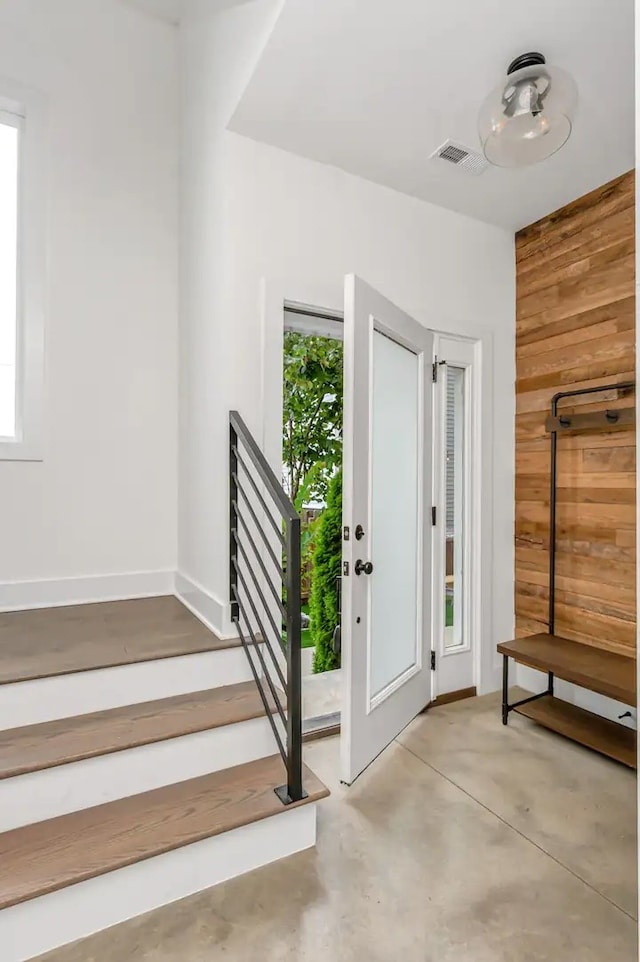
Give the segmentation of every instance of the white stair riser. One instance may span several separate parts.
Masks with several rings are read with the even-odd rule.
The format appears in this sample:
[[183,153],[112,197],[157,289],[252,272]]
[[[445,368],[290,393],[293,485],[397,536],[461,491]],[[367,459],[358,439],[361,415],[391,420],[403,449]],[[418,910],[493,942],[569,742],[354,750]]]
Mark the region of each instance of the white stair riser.
[[0,781],[0,832],[137,794],[272,755],[277,749],[268,718],[262,717],[209,730],[6,779]]
[[49,677],[42,679],[0,685],[0,731],[98,711],[251,680],[253,676],[244,650],[239,646],[222,650],[149,661],[134,664]]
[[2,962],[22,962],[55,948],[114,925],[315,845],[316,833],[316,804],[308,804],[226,833],[176,850],[4,910],[0,912],[0,945],[2,949]]

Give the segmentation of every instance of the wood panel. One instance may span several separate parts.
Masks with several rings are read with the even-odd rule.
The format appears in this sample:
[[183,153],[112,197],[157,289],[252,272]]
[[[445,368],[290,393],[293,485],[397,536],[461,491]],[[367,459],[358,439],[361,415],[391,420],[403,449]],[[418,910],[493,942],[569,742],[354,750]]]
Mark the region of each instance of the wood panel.
[[[228,769],[13,830],[0,835],[0,910],[149,858],[286,811],[273,790],[287,780],[280,755],[261,759]],[[289,807],[311,803],[330,794],[317,777],[304,765],[303,778],[308,798]]]
[[624,764],[634,770],[637,766],[636,732],[621,725],[551,696],[547,696],[519,707],[516,712],[553,731]]
[[[557,392],[635,379],[635,180],[633,170],[519,232],[516,237],[517,300],[516,349],[516,632],[519,636],[548,630],[549,472],[550,468],[549,436],[545,426],[552,396]],[[561,405],[561,412],[579,414],[587,429],[559,435],[558,449],[556,634],[605,651],[635,656],[636,641],[635,538],[635,426],[619,425],[613,430],[587,428],[596,410],[626,408],[635,401],[614,389],[594,398],[588,396]]]
[[174,596],[159,597],[54,608],[0,613],[0,684],[204,652],[237,646],[240,641],[219,639]]
[[77,716],[0,732],[0,780],[44,769],[238,723],[264,716],[264,706],[255,682],[245,682]]
[[608,654],[596,648],[545,633],[498,644],[498,651],[520,663],[545,672],[552,672],[557,677],[630,705],[635,705],[637,700],[634,664],[631,659],[619,654]]

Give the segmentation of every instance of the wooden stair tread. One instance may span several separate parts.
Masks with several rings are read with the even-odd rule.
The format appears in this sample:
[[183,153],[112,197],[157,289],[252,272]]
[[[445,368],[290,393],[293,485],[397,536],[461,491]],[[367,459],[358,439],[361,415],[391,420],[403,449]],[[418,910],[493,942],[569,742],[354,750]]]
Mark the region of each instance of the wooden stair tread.
[[629,705],[636,705],[637,700],[636,679],[636,659],[563,638],[555,635],[541,633],[498,644],[497,649],[501,654],[511,657],[518,662],[545,672],[553,672],[557,677]]
[[328,790],[305,765],[303,776],[308,799],[285,808],[273,790],[286,781],[284,765],[278,754],[211,774],[13,830],[0,835],[0,910],[152,857],[318,800],[329,795]]
[[635,769],[637,765],[636,742],[636,733],[630,729],[550,695],[545,696],[513,710],[518,713],[547,728]]
[[8,683],[205,652],[238,646],[239,640],[223,640],[217,637],[175,597],[168,596],[84,605],[0,613],[0,685]]
[[0,780],[6,778],[81,760],[244,721],[264,715],[264,707],[257,687],[253,681],[146,702],[0,732]]

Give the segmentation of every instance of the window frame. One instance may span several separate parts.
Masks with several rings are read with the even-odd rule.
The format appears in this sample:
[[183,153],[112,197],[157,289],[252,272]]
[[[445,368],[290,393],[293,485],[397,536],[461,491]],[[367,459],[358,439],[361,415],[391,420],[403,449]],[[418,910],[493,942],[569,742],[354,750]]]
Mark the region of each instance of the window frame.
[[19,129],[18,192],[18,243],[16,341],[16,437],[0,439],[0,461],[41,461],[43,456],[43,435],[42,428],[44,393],[45,257],[46,190],[45,185],[45,104],[37,93],[0,79],[0,120]]
[[434,349],[437,362],[465,371],[465,385],[462,440],[464,445],[462,485],[463,489],[464,521],[461,549],[463,574],[461,623],[463,644],[446,645],[444,589],[446,580],[446,460],[444,455],[446,444],[446,377],[440,372],[434,385],[434,430],[433,434],[434,470],[434,503],[437,507],[437,523],[434,529],[433,560],[432,606],[437,670],[434,679],[434,696],[475,686],[482,689],[482,657],[485,650],[482,602],[483,594],[481,582],[483,574],[490,566],[484,555],[486,539],[482,537],[482,519],[487,517],[487,508],[481,497],[488,486],[484,484],[483,469],[485,426],[489,411],[484,394],[484,386],[493,383],[485,361],[491,350],[489,336],[485,333],[470,337],[462,334],[437,332]]

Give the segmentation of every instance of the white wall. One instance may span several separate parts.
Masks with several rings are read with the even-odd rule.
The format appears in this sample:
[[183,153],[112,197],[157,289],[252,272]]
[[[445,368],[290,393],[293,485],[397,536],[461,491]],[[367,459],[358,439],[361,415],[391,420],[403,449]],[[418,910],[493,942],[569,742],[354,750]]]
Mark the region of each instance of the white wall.
[[[230,206],[234,186],[227,147],[229,140],[224,128],[231,116],[283,0],[256,0],[213,18],[196,17],[183,23],[180,30],[182,79],[180,281],[179,532],[178,569],[192,584],[178,578],[178,589],[208,617],[219,632],[230,630],[225,613],[228,512],[226,483],[228,394],[235,375],[231,367],[236,348],[236,334],[241,325],[257,319],[258,289],[254,291],[253,318],[238,318],[229,300],[235,284],[229,273],[232,249],[238,241]],[[194,584],[205,589],[194,596]]]
[[3,583],[175,568],[177,545],[177,331],[178,51],[176,30],[114,0],[4,0],[0,5],[0,75],[44,93],[48,107],[48,190],[46,342],[46,402],[43,463],[0,462],[0,606],[16,594]]
[[494,333],[494,490],[487,493],[487,511],[492,513],[493,563],[496,589],[490,643],[511,636],[513,625],[514,334],[515,273],[513,235],[346,174],[222,130],[240,93],[237,83],[224,87],[227,70],[211,75],[224,32],[227,57],[231,35],[236,56],[251,59],[273,21],[274,5],[261,0],[181,31],[184,74],[183,96],[184,124],[181,321],[181,375],[180,570],[223,604],[227,597],[227,420],[229,408],[237,407],[259,437],[262,430],[260,324],[260,279],[278,282],[293,298],[300,289],[313,291],[316,303],[327,305],[340,301],[344,274],[354,271],[429,327]]

